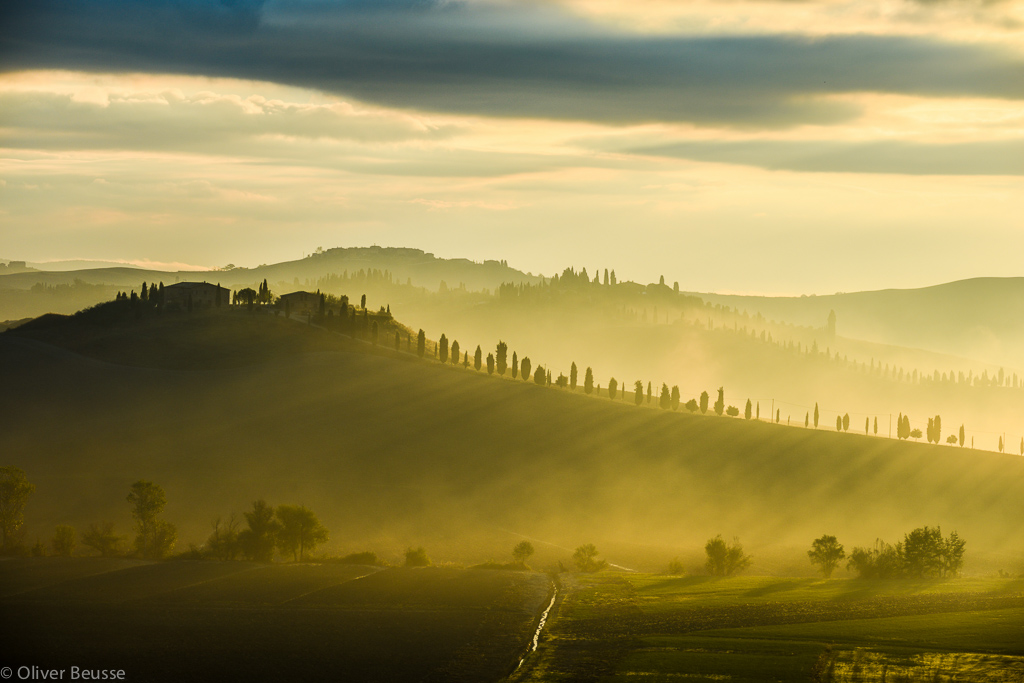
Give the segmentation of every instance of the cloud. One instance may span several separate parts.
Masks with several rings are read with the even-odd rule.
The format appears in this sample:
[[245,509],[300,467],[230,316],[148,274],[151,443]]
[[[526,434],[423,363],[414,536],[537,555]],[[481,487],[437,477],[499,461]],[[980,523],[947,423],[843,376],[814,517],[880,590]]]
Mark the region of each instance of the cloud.
[[195,74],[264,80],[340,93],[387,106],[468,114],[627,123],[664,121],[760,128],[833,123],[857,117],[858,108],[823,95],[869,91],[927,96],[1024,98],[1024,58],[999,48],[906,37],[853,35],[810,39],[792,35],[729,37],[665,37],[615,33],[543,5],[520,6],[399,0],[376,4],[363,0],[335,3],[309,2],[247,3],[121,0],[9,0],[0,16],[0,62],[6,70],[43,68]]
[[755,141],[697,141],[631,148],[629,153],[759,167],[764,169],[817,172],[923,175],[997,175],[1024,176],[1024,140],[972,142],[952,144],[925,144],[901,141],[881,141],[865,143],[850,143],[826,141],[789,141],[759,140]]

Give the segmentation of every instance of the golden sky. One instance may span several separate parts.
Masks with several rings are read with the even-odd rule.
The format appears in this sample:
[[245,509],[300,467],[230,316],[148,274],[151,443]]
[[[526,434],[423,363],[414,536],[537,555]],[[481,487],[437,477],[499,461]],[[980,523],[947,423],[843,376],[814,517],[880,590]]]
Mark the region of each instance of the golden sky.
[[620,277],[652,282],[661,274],[688,290],[802,293],[923,285],[980,275],[1019,276],[1024,225],[1024,1],[745,2],[574,0],[555,2],[436,2],[421,0],[175,2],[39,0],[12,3],[0,20],[0,258],[36,261],[79,258],[204,265],[253,265],[297,258],[319,247],[372,245],[415,246],[442,256],[503,259],[525,270],[550,274],[568,266],[616,269]]

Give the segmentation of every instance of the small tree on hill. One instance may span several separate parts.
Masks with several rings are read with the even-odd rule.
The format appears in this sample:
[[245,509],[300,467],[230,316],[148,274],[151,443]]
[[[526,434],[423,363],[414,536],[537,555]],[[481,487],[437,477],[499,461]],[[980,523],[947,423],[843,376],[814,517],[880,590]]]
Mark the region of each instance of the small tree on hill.
[[2,549],[4,553],[12,552],[20,545],[22,536],[21,531],[24,521],[24,509],[30,496],[35,490],[35,485],[29,482],[23,470],[13,466],[0,467],[0,533],[2,533]]
[[836,422],[836,427],[837,431],[842,431],[842,417],[837,415]]
[[531,377],[531,368],[532,366],[529,357],[524,357],[521,364],[521,373],[522,377],[525,381],[529,381]]
[[493,374],[495,370],[495,358],[493,354],[489,353],[486,359],[486,363],[487,369],[488,374]]
[[638,406],[642,405],[643,401],[643,385],[642,381],[638,380],[634,384],[635,392],[635,404]]
[[726,415],[733,417],[739,417],[739,409],[734,406],[728,406],[726,410]]
[[272,562],[278,532],[281,524],[275,519],[274,509],[261,499],[254,502],[252,511],[243,513],[249,527],[239,532],[239,544],[244,555],[251,560],[261,562]]
[[810,415],[809,410],[805,415],[805,428],[809,427],[810,419]]
[[751,401],[749,398],[746,402],[744,413],[744,418],[749,421],[753,415],[753,406]]
[[442,363],[447,363],[449,355],[449,343],[447,338],[443,333],[439,340],[439,361]]
[[57,525],[51,544],[54,555],[69,557],[72,555],[76,545],[76,533],[74,528],[68,525]]
[[878,420],[877,415],[874,419],[873,424],[873,432],[876,436],[878,433]]
[[652,395],[652,383],[649,381],[647,385],[647,389],[646,394],[647,403],[651,403]]
[[659,398],[659,407],[665,410],[669,409],[671,405],[671,395],[669,390],[668,385],[663,383],[660,393]]
[[526,562],[534,553],[534,546],[528,541],[524,540],[517,544],[513,549],[512,554],[514,562],[519,565],[526,566]]
[[959,430],[959,446],[962,448],[965,444],[965,429],[962,423]]
[[817,565],[826,579],[830,578],[841,561],[846,556],[844,549],[835,536],[825,535],[813,541],[811,549],[807,553],[812,564]]
[[691,398],[686,402],[685,407],[689,412],[694,413],[699,410],[699,406],[697,400]]
[[700,396],[700,402],[699,406],[702,414],[706,414],[708,409],[709,401],[709,395],[707,391],[703,391]]
[[671,407],[673,411],[679,410],[678,409],[681,401],[681,397],[679,388],[677,385],[673,385],[671,392]]
[[417,336],[417,353],[418,357],[423,358],[425,354],[426,344],[425,333],[423,329],[420,329]]
[[473,364],[475,370],[479,371],[482,367],[483,360],[481,347],[478,345],[475,350]]
[[594,375],[591,367],[587,367],[585,372],[584,383],[584,391],[586,395],[590,395],[594,389]]
[[617,397],[618,381],[613,377],[608,381],[608,386],[609,398],[613,400]]
[[101,557],[113,557],[121,555],[126,538],[115,533],[113,522],[105,522],[101,524],[91,524],[89,528],[82,536],[82,543],[100,553]]
[[568,385],[572,391],[576,391],[578,376],[578,371],[576,363],[572,362],[571,364],[570,373],[568,380]]
[[451,349],[451,356],[453,364],[458,364],[461,355],[460,352],[460,347],[457,340],[452,342]]
[[327,541],[329,536],[328,530],[322,525],[316,515],[305,506],[281,505],[276,510],[275,515],[280,525],[277,534],[277,546],[282,554],[292,554],[294,561],[303,561],[305,551],[311,551],[317,546]]
[[511,373],[513,379],[516,379],[518,377],[519,365],[518,358],[516,352],[513,352],[512,360]]
[[719,535],[705,543],[706,558],[706,569],[712,576],[730,576],[735,573],[743,570],[750,566],[753,559],[744,554],[738,538],[734,538],[733,545],[728,545]]
[[843,431],[848,431],[850,422],[850,417],[848,413],[845,413],[842,418],[842,423]]
[[132,516],[135,521],[136,535],[134,543],[135,553],[140,557],[151,559],[161,559],[172,550],[177,538],[176,528],[171,524],[158,518],[166,504],[166,495],[161,487],[149,481],[139,480],[132,485],[127,500],[132,505]]
[[418,547],[416,548],[408,548],[405,552],[405,558],[404,567],[426,567],[431,565],[431,562],[424,547]]
[[725,408],[724,393],[724,388],[720,387],[718,391],[718,397],[714,405],[714,410],[717,415],[721,416],[723,413]]
[[819,422],[819,408],[817,402],[815,405],[813,417],[814,428],[817,429]]
[[542,366],[538,366],[534,373],[534,380],[535,384],[540,385],[547,385],[547,374]]
[[507,369],[507,345],[504,341],[499,341],[496,348],[495,359],[495,368],[499,376],[504,376]]
[[598,551],[593,544],[585,544],[578,547],[573,554],[573,561],[578,571],[591,573],[599,571],[607,566],[607,562],[603,560],[597,560]]

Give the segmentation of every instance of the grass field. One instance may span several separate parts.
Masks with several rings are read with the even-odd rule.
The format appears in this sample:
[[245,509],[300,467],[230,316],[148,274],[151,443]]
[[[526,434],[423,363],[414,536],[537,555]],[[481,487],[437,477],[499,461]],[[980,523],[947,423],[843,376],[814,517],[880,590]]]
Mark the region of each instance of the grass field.
[[961,580],[939,581],[784,580],[761,577],[720,579],[667,577],[619,573],[567,578],[566,595],[534,659],[518,674],[517,681],[593,680],[698,681],[1024,681],[1024,582],[1017,580]]
[[467,564],[509,560],[511,547],[526,535],[538,549],[533,566],[544,568],[567,562],[578,544],[595,542],[610,562],[645,571],[660,571],[678,554],[691,572],[699,568],[704,540],[717,534],[738,535],[754,558],[754,573],[813,574],[804,553],[812,538],[832,532],[848,547],[870,544],[878,537],[892,541],[922,524],[938,525],[967,539],[967,573],[1023,572],[1024,458],[653,409],[495,377],[354,342],[290,321],[241,313],[159,319],[72,331],[47,328],[0,334],[0,422],[5,440],[5,463],[21,467],[37,488],[26,509],[26,542],[47,541],[58,523],[83,529],[109,519],[123,535],[131,531],[126,492],[136,479],[153,480],[167,491],[166,518],[179,528],[179,549],[206,541],[213,518],[243,513],[255,499],[309,505],[332,533],[324,552],[337,555],[369,550],[394,563],[408,546],[426,546],[434,559]]
[[513,669],[532,636],[536,615],[549,596],[549,578],[537,573],[446,569],[442,568],[388,569],[340,565],[262,565],[240,562],[111,562],[97,558],[29,558],[0,560],[0,605],[6,626],[2,654],[2,666],[81,667],[124,670],[131,681],[215,680],[220,681],[287,680],[320,681],[487,681],[501,679]]

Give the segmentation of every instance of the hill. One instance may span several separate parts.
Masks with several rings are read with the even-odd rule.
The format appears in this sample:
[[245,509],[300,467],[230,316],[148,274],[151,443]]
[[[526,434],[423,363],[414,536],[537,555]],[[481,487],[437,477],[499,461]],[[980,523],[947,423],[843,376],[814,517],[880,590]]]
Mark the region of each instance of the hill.
[[113,521],[127,534],[126,490],[137,479],[155,480],[168,492],[167,518],[180,527],[182,545],[204,542],[214,518],[244,511],[257,498],[310,505],[333,533],[328,551],[339,554],[370,549],[393,559],[410,545],[425,545],[434,556],[467,563],[503,557],[522,535],[536,540],[538,566],[566,559],[579,543],[597,542],[616,563],[659,569],[672,556],[699,550],[708,537],[739,535],[759,559],[761,571],[810,570],[800,549],[822,533],[835,533],[849,546],[896,538],[924,523],[957,530],[970,541],[968,571],[1020,563],[1024,533],[1017,522],[1024,510],[1024,459],[1015,456],[644,408],[474,372],[370,345],[281,318],[213,313],[195,318],[166,316],[158,322],[116,327],[110,332],[82,327],[19,328],[0,334],[0,410],[8,463],[22,467],[38,488],[27,510],[29,539],[49,537],[55,524]]
[[831,309],[836,312],[838,333],[851,338],[928,350],[982,360],[1020,370],[1024,362],[1024,278],[976,278],[916,289],[899,290],[895,289],[815,296],[789,297],[759,297],[713,294],[700,294],[705,300],[800,325],[823,327]]

